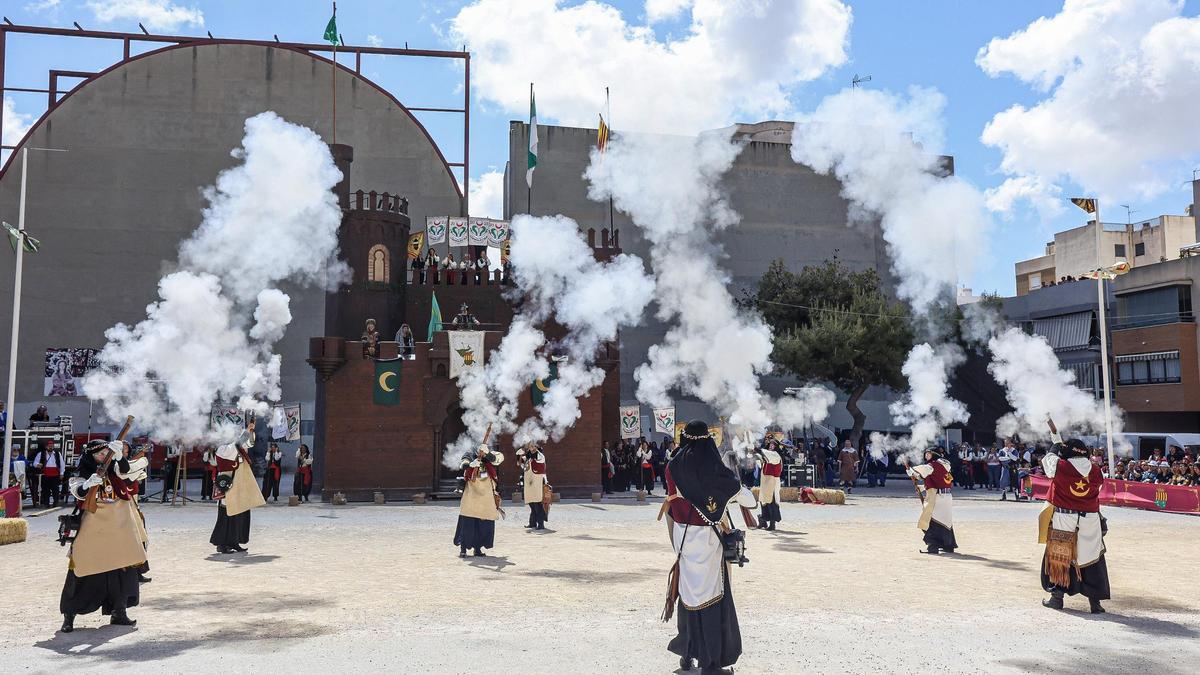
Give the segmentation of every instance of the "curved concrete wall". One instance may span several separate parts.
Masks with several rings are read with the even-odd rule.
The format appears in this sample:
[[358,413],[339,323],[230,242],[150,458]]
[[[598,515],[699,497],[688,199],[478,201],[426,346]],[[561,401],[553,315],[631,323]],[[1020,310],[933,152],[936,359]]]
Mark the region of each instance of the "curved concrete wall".
[[[115,323],[142,320],[164,268],[175,260],[178,245],[200,223],[202,187],[211,184],[220,170],[236,164],[229,152],[241,143],[244,119],[269,109],[330,139],[330,62],[282,46],[215,44],[166,48],[121,64],[81,86],[41,120],[25,141],[32,147],[66,148],[68,153],[30,152],[27,229],[43,242],[42,252],[25,257],[25,268],[16,415],[19,425],[42,398],[44,350],[48,347],[98,347],[104,344],[103,332]],[[458,214],[461,205],[457,188],[435,146],[411,115],[380,89],[349,71],[338,70],[338,141],[355,147],[350,187],[408,196],[413,223],[423,223],[426,214]],[[323,334],[323,292],[285,288],[292,296],[293,323],[282,343],[285,400],[306,402],[306,418],[311,414],[315,389],[313,372],[305,362],[308,337]],[[20,178],[20,148],[0,180],[0,217],[16,225]],[[89,408],[85,399],[50,399],[50,415],[72,414],[78,430],[84,428]],[[13,281],[10,261],[0,271],[0,316],[7,336]],[[0,373],[7,374],[8,344],[0,349]],[[270,241],[262,241],[262,264],[271,265]]]

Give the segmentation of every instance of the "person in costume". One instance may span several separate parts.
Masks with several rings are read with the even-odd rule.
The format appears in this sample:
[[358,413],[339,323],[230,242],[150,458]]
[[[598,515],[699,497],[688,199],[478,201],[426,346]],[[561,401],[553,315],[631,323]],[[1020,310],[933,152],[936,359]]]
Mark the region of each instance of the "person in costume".
[[[130,500],[137,510],[142,526],[143,533],[147,533],[147,537],[143,542],[143,548],[148,551],[148,534],[145,528],[145,516],[140,507],[140,496],[143,483],[148,477],[147,467],[150,461],[146,456],[152,446],[143,446],[134,451],[127,443],[123,443],[123,457],[127,460],[129,467],[129,472],[122,472],[118,465],[117,473],[125,483],[127,489],[130,494]],[[146,576],[150,568],[148,560],[137,569],[139,583],[148,583],[152,581],[151,577]]]
[[722,534],[734,530],[726,509],[735,501],[745,513],[756,504],[753,494],[742,486],[736,473],[724,463],[706,421],[691,421],[682,431],[680,448],[665,469],[669,493],[663,507],[669,515],[672,545],[677,557],[671,573],[667,601],[663,614],[665,622],[676,615],[678,632],[667,648],[680,657],[680,669],[689,670],[698,664],[704,675],[731,672],[725,669],[737,662],[742,650],[740,630],[730,584],[730,564],[725,560]]
[[844,445],[838,456],[839,476],[841,483],[847,494],[851,493],[856,481],[860,461],[858,452],[848,438],[844,443]]
[[[68,570],[60,598],[60,611],[64,616],[61,632],[73,632],[75,616],[100,610],[109,617],[111,625],[132,626],[137,622],[128,616],[127,609],[139,603],[139,570],[146,561],[145,531],[126,478],[135,476],[149,464],[145,457],[131,461],[124,457],[125,445],[122,441],[105,442],[97,440],[88,444],[80,458],[78,474],[71,479],[69,490],[77,500],[76,513],[80,519],[78,529],[71,543]],[[85,509],[88,494],[94,487],[97,491],[95,512]],[[64,543],[71,538],[63,535],[60,541]]]
[[757,452],[757,460],[761,470],[758,500],[761,506],[760,529],[776,530],[776,523],[781,522],[781,515],[779,503],[779,496],[783,466],[781,454],[777,450],[777,445],[775,441],[771,441]]
[[214,448],[208,447],[203,452],[201,456],[201,460],[203,471],[201,491],[201,500],[211,500],[213,496],[213,490],[216,478],[217,468],[216,452]]
[[544,501],[547,482],[545,457],[541,449],[531,443],[527,447],[517,451],[518,466],[523,470],[523,497],[530,510],[529,522],[527,528],[537,530],[544,530],[544,524],[548,519],[548,513]]
[[653,463],[653,453],[647,441],[643,438],[640,442],[638,449],[635,454],[635,462],[639,477],[639,487],[649,495],[653,495],[653,490],[655,479],[655,475]]
[[301,498],[303,502],[309,502],[309,497],[312,487],[312,470],[313,458],[311,452],[306,444],[301,444],[296,452],[297,467],[297,471],[294,479],[293,490],[294,495]]
[[1086,445],[1078,439],[1070,439],[1064,445],[1054,432],[1055,445],[1042,460],[1043,471],[1051,481],[1048,497],[1049,505],[1042,514],[1040,540],[1046,544],[1041,571],[1041,584],[1052,596],[1042,602],[1045,607],[1062,610],[1065,595],[1081,594],[1088,598],[1091,613],[1105,613],[1100,601],[1111,598],[1105,555],[1104,534],[1107,526],[1099,511],[1099,496],[1103,480],[1101,468],[1088,459]]
[[611,451],[608,446],[602,444],[601,453],[601,481],[603,494],[613,494],[613,480],[615,467]]
[[247,451],[254,444],[253,421],[248,428],[242,432],[237,442],[219,446],[216,452],[217,466],[217,477],[213,496],[218,500],[218,515],[209,541],[221,555],[247,550],[240,544],[248,544],[250,531],[250,510],[265,503],[253,476],[251,464]]
[[924,498],[923,507],[917,526],[924,532],[925,553],[936,555],[943,551],[953,553],[957,547],[953,526],[953,507],[952,486],[954,481],[949,461],[944,458],[942,450],[936,446],[927,449],[924,456],[927,463],[907,468],[908,475],[913,478]]
[[504,458],[502,453],[490,450],[487,445],[481,444],[475,454],[464,457],[459,468],[463,471],[464,484],[459,516],[453,542],[460,547],[459,558],[465,558],[467,549],[473,549],[474,556],[484,556],[482,548],[494,548],[495,522],[500,515],[499,496],[497,489],[498,469]]
[[276,443],[270,443],[266,455],[266,466],[262,481],[262,498],[278,501],[282,470],[282,460],[283,454]]

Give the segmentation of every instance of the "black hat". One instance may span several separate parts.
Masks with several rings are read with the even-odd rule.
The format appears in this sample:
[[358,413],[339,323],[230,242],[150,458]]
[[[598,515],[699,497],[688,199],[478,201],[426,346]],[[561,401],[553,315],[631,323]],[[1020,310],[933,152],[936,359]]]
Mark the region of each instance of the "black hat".
[[932,454],[934,457],[939,459],[944,457],[944,451],[939,446],[933,446],[926,449],[925,453]]
[[668,465],[671,476],[681,496],[691,504],[706,522],[714,524],[720,521],[727,505],[739,492],[741,485],[737,475],[723,462],[707,423],[698,420],[687,423],[682,433],[680,448]]
[[1072,438],[1066,441],[1063,446],[1068,454],[1079,456],[1087,456],[1088,452],[1087,446],[1080,439]]

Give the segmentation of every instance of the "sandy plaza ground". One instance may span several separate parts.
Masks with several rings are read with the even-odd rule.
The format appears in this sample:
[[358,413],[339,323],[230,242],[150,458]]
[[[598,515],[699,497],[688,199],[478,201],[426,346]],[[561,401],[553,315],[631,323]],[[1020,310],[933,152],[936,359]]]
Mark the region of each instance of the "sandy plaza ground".
[[[286,507],[275,503],[254,511],[249,553],[221,557],[208,543],[216,507],[147,504],[153,582],[143,586],[136,630],[108,626],[98,613],[79,617],[73,634],[58,634],[58,599],[66,567],[65,550],[57,545],[55,512],[30,519],[30,541],[0,548],[5,590],[0,596],[2,672],[120,671],[124,672],[671,673],[678,660],[664,649],[675,627],[659,622],[671,554],[663,523],[655,522],[659,503],[621,499],[555,504],[545,533],[525,531],[526,508],[507,502],[491,556],[460,560],[452,543],[457,503]],[[1194,579],[1200,564],[1200,518],[1109,508],[1108,562],[1114,595],[1105,616],[1087,615],[1085,598],[1069,598],[1065,613],[1043,609],[1037,574],[1042,548],[1035,542],[1039,504],[1000,502],[994,493],[960,493],[955,516],[960,555],[934,557],[918,554],[917,501],[908,484],[896,481],[883,490],[857,489],[845,506],[784,505],[780,531],[750,533],[747,564],[731,578],[745,647],[736,673],[940,672],[1193,673],[1200,658],[1200,589]]]

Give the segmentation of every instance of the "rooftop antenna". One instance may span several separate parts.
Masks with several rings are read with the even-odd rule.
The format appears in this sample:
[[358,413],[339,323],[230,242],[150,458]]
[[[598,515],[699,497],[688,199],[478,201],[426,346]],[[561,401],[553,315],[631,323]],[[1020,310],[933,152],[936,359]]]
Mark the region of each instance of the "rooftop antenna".
[[3,16],[3,21],[8,25],[15,25],[7,16]]
[[210,39],[215,39],[212,34],[211,31],[206,31],[207,34]]
[[138,26],[145,35],[149,35],[148,31],[141,22],[140,23],[139,21]]
[[1129,204],[1120,204],[1120,206],[1124,208],[1127,212],[1127,225],[1131,224],[1131,214],[1139,211],[1131,208]]
[[852,88],[858,88],[861,84],[872,81],[872,75],[860,76],[856,73],[852,80]]
[[73,25],[77,28],[77,30],[83,31],[84,30],[81,25],[77,22],[73,21]]

